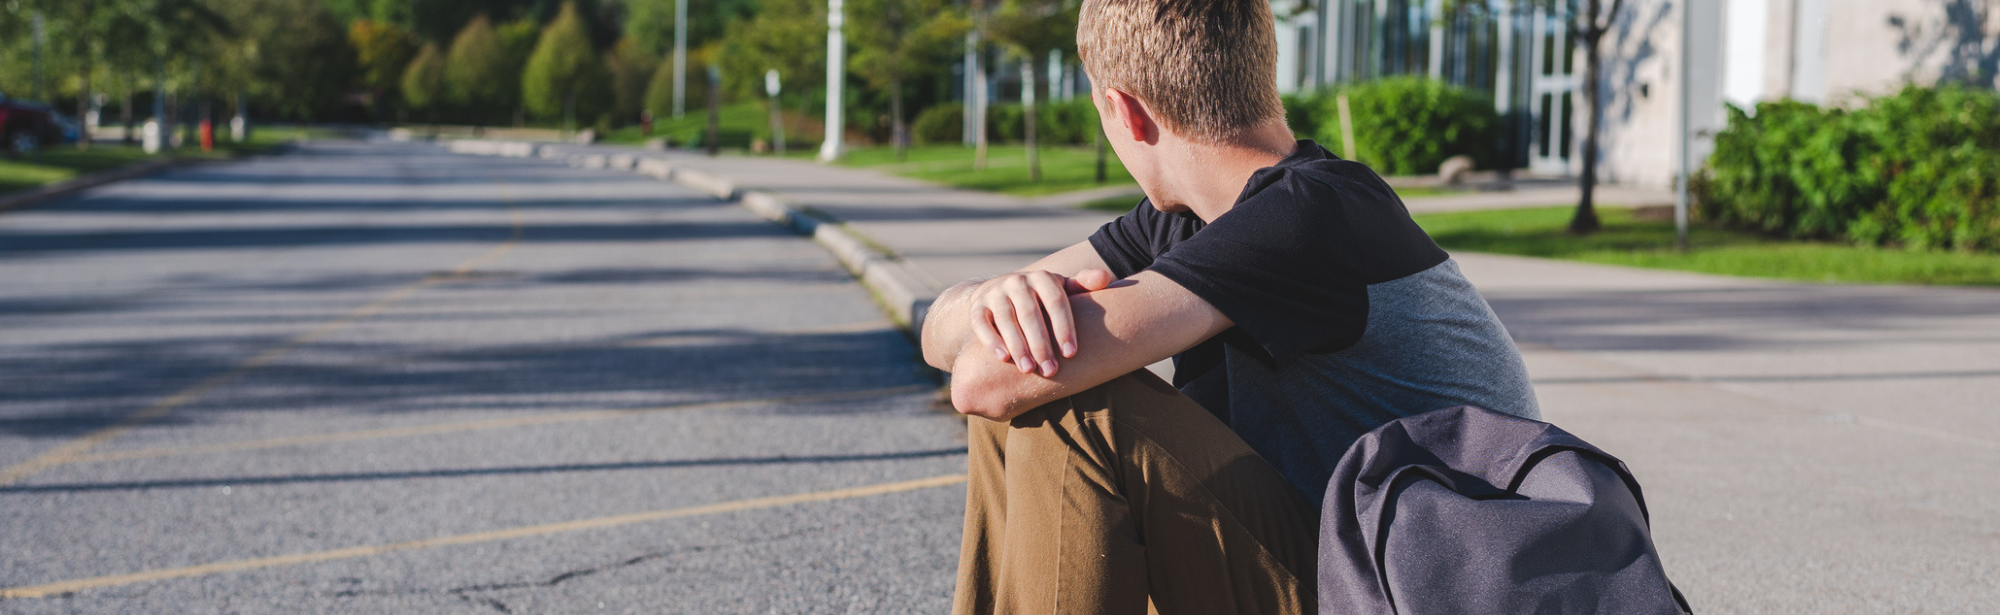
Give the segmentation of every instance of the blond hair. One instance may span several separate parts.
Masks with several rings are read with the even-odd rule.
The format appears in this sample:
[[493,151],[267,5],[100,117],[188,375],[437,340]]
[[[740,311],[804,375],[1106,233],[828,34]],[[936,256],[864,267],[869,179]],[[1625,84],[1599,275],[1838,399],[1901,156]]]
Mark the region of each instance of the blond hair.
[[1208,143],[1231,141],[1243,131],[1285,116],[1276,87],[1276,47],[1273,16],[1268,0],[1085,0],[1079,12],[1078,53],[1089,79],[1098,87],[1116,88],[1145,102],[1164,126],[1191,139]]

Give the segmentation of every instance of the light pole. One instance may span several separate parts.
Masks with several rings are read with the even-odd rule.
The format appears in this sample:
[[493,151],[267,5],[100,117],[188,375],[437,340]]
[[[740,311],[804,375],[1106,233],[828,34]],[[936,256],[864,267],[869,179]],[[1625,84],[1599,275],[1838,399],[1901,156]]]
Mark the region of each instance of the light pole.
[[1676,194],[1674,213],[1677,250],[1684,253],[1688,250],[1689,168],[1689,142],[1691,87],[1693,83],[1691,65],[1691,44],[1693,40],[1690,29],[1694,22],[1690,8],[1686,2],[1679,9],[1681,16],[1678,57],[1680,82],[1678,90],[1678,105],[1673,143],[1675,152]]
[[842,152],[842,143],[844,64],[844,37],[842,31],[844,20],[842,12],[843,0],[829,0],[826,119],[825,124],[826,132],[818,158],[823,162],[830,162],[839,158]]
[[675,17],[675,42],[673,62],[674,72],[673,101],[673,117],[678,120],[684,116],[685,104],[687,17],[687,8],[688,0],[676,0]]

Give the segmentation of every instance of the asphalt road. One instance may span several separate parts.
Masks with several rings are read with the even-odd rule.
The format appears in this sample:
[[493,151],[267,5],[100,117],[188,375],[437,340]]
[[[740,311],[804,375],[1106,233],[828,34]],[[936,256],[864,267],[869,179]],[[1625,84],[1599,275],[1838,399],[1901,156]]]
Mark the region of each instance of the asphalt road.
[[275,157],[177,170],[0,216],[0,528],[0,612],[930,613],[947,610],[963,499],[963,423],[932,405],[934,382],[867,294],[818,247],[731,206],[651,178],[523,160],[452,156],[425,145],[328,141]]

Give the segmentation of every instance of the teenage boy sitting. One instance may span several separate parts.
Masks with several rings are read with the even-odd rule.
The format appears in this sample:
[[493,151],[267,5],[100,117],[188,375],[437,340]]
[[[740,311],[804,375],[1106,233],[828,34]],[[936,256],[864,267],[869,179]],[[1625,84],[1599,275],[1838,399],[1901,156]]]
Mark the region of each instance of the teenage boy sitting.
[[[1535,419],[1538,407],[1517,350],[1495,316],[1452,260],[1415,225],[1391,189],[1365,166],[1340,159],[1288,130],[1275,86],[1275,42],[1269,0],[1084,0],[1077,45],[1108,140],[1147,196],[1137,207],[1083,241],[1008,275],[958,284],[936,300],[921,336],[927,362],[952,374],[952,401],[970,420],[969,497],[955,609],[959,613],[1145,613],[1150,600],[1159,613],[1312,613],[1319,501],[1333,467],[1356,437],[1392,419],[1465,403]],[[1171,355],[1177,368],[1171,388],[1142,368]]]

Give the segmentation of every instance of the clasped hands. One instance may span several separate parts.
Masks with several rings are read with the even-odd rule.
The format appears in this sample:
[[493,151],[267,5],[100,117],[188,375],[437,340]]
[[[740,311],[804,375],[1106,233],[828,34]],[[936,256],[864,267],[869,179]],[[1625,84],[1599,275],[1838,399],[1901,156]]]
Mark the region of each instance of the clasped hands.
[[1105,289],[1115,281],[1113,275],[1105,269],[1084,269],[1072,277],[1046,271],[1029,271],[1010,273],[986,280],[972,290],[967,305],[969,324],[979,343],[989,348],[996,360],[1012,363],[1021,373],[1051,378],[1059,369],[1058,358],[1074,358],[1078,352],[1076,327],[1068,296]]

